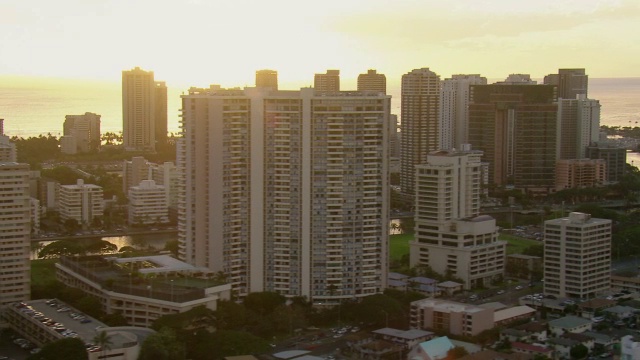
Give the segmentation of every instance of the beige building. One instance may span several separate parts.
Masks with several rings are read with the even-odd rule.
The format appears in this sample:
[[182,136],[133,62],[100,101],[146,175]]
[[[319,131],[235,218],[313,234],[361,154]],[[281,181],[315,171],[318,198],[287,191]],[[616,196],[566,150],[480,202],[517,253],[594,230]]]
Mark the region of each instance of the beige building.
[[340,70],[327,70],[325,74],[314,74],[314,89],[319,92],[336,92],[340,91]]
[[129,224],[160,224],[168,222],[168,207],[166,191],[164,186],[158,185],[152,180],[143,180],[139,185],[131,187],[128,194],[129,202],[128,220]]
[[606,163],[604,159],[566,159],[557,161],[556,170],[556,191],[574,188],[584,188],[602,186],[606,185],[606,176],[607,174]]
[[149,176],[149,171],[151,164],[143,157],[141,156],[131,157],[131,160],[124,160],[122,168],[122,177],[123,191],[126,195],[132,186],[139,185],[141,181],[150,179]]
[[155,320],[164,315],[182,313],[199,306],[203,306],[216,311],[218,300],[231,300],[231,285],[206,275],[207,269],[199,269],[166,255],[126,258],[94,256],[80,257],[62,257],[56,265],[56,278],[65,285],[81,289],[86,293],[99,299],[103,309],[108,314],[120,313],[126,318],[128,323],[134,326],[150,327]]
[[29,165],[10,162],[0,158],[0,195],[2,199],[0,206],[0,226],[2,230],[2,236],[0,240],[0,289],[0,305],[26,300],[30,298],[30,264],[31,200],[29,192]]
[[425,163],[427,154],[439,149],[438,139],[440,135],[439,124],[439,114],[441,83],[439,75],[427,68],[413,70],[402,76],[401,95],[401,135],[400,150],[401,166],[400,181],[401,192],[409,196],[414,196],[415,176],[415,166]]
[[443,331],[455,335],[474,336],[485,330],[493,328],[494,324],[494,310],[490,308],[485,308],[474,305],[435,299],[422,299],[411,303],[410,316],[410,328],[415,329],[422,329],[436,331]]
[[438,149],[460,149],[464,144],[468,144],[468,110],[470,90],[470,85],[487,85],[487,79],[477,74],[458,74],[446,79],[442,81],[442,85],[439,108],[439,134]]
[[273,90],[269,88],[222,89],[213,85],[210,89],[190,89],[189,94],[182,96],[182,141],[178,143],[177,163],[182,183],[178,215],[179,253],[181,259],[191,264],[226,273],[239,297],[258,291],[273,291],[289,297],[304,296],[313,302],[325,304],[379,293],[386,287],[388,263],[389,190],[388,177],[388,149],[390,97],[379,93],[343,91],[329,94],[306,88],[296,91]]
[[464,151],[440,151],[429,153],[425,164],[416,166],[415,224],[415,240],[410,243],[410,266],[427,265],[439,273],[453,276],[463,280],[465,289],[490,285],[491,281],[501,278],[504,274],[506,249],[506,242],[498,240],[498,234],[495,219],[487,215],[480,215],[481,152],[468,150]]
[[273,70],[264,69],[256,71],[255,80],[255,87],[269,87],[274,90],[278,90],[278,82],[277,71]]
[[386,77],[384,74],[380,74],[375,70],[371,69],[365,74],[359,74],[357,81],[357,91],[375,91],[387,94],[386,93]]
[[[64,142],[61,138],[62,152],[70,154],[88,152],[99,148],[101,140],[100,126],[101,122],[101,115],[88,112],[82,115],[66,115],[63,127],[63,134]],[[75,144],[75,149],[72,148]]]
[[560,297],[583,298],[592,298],[609,290],[611,286],[611,220],[593,218],[588,214],[573,212],[567,217],[545,221],[544,226],[544,293]]
[[159,106],[164,102],[164,111],[166,111],[166,86],[162,83],[156,83],[154,79],[154,74],[151,70],[147,72],[137,67],[131,70],[122,72],[123,141],[125,149],[129,150],[144,151],[154,151],[156,144],[156,130],[158,118],[166,120],[168,115],[160,113],[156,114],[163,106]]
[[58,210],[62,221],[70,219],[74,219],[83,226],[89,226],[96,217],[101,218],[103,214],[103,205],[104,199],[102,187],[94,184],[85,184],[82,179],[78,179],[76,185],[58,185]]

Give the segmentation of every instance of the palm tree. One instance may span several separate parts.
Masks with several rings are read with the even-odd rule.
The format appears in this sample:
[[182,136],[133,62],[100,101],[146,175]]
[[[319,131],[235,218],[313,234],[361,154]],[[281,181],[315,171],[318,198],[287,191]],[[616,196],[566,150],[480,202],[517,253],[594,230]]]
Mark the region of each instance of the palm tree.
[[112,344],[111,337],[105,330],[98,332],[93,339],[94,343],[101,348],[102,352],[102,358],[105,358],[105,355],[107,351],[111,349]]

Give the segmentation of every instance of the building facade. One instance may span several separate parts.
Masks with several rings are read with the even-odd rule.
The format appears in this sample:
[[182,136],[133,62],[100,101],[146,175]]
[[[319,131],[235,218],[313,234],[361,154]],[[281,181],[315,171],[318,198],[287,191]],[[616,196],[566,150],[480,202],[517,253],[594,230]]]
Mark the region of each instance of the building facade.
[[26,300],[30,298],[30,265],[31,202],[29,192],[29,165],[10,162],[3,159],[0,163],[0,195],[3,199],[0,205],[0,224],[2,236],[0,238],[0,255],[2,259],[0,263],[0,305]]
[[83,226],[87,226],[91,224],[95,218],[101,218],[103,215],[104,199],[102,187],[94,184],[85,184],[82,179],[78,179],[76,185],[58,185],[58,210],[62,221],[73,219]]
[[[101,115],[88,112],[82,115],[66,115],[63,127],[63,133],[64,137],[71,137],[75,146],[74,152],[65,152],[68,153],[81,153],[99,149],[101,140],[100,123],[101,125]],[[67,149],[63,146],[62,150],[68,151],[72,149]]]
[[440,134],[439,124],[440,86],[440,76],[427,68],[413,70],[402,76],[401,93],[401,162],[400,185],[402,194],[413,197],[414,193],[416,165],[423,164],[426,160],[427,154],[438,149],[438,138]]
[[128,194],[129,202],[128,220],[129,224],[136,224],[143,225],[168,223],[169,219],[169,212],[165,187],[161,185],[157,185],[154,180],[143,180],[139,185],[131,187]]
[[544,84],[557,86],[558,90],[558,98],[567,99],[575,99],[579,96],[586,97],[588,94],[588,76],[583,68],[578,68],[574,69],[559,69],[558,74],[550,74],[544,77]]
[[188,95],[183,95],[182,140],[178,144],[178,165],[182,186],[179,207],[179,257],[188,263],[227,273],[240,298],[254,291],[273,291],[288,296],[305,296],[317,303],[335,302],[342,299],[366,296],[382,291],[386,285],[388,226],[388,149],[390,97],[382,94],[355,92],[324,93],[307,88],[296,91],[277,91],[266,88],[247,88],[243,90],[226,90],[213,85],[210,89],[191,89]]
[[469,143],[484,153],[483,160],[490,163],[489,183],[499,186],[513,185],[515,188],[529,191],[546,193],[553,189],[555,180],[555,173],[557,138],[557,102],[554,85],[495,84],[493,85],[471,85],[469,111]]
[[365,74],[359,74],[357,81],[357,91],[374,91],[384,93],[386,94],[386,77],[384,74],[380,74],[375,70],[371,69]]
[[505,241],[498,241],[498,234],[495,219],[487,215],[479,216],[480,204],[481,167],[480,159],[482,152],[470,151],[439,151],[429,154],[426,164],[416,166],[415,227],[415,240],[410,243],[410,263],[412,267],[426,265],[440,274],[453,276],[462,280],[466,289],[485,286],[504,275],[506,248]]
[[470,85],[487,85],[487,79],[476,74],[469,75],[454,75],[450,78],[443,80],[440,101],[439,126],[440,130],[439,143],[439,149],[460,149],[463,144],[468,144],[468,117],[469,93]]
[[600,129],[600,110],[601,106],[598,100],[587,99],[582,95],[576,95],[579,97],[572,99],[558,99],[558,128],[557,147],[559,159],[581,159],[586,157],[587,151],[587,147],[593,143],[598,141]]
[[[123,141],[125,149],[139,151],[155,151],[156,143],[156,125],[162,118],[166,122],[167,117],[166,110],[166,86],[162,83],[156,83],[154,79],[154,73],[151,71],[145,71],[137,67],[131,70],[122,72],[122,96],[123,118]],[[156,113],[164,107],[165,113]],[[164,127],[166,130],[166,123]]]
[[167,144],[168,134],[168,118],[167,89],[166,82],[157,81],[155,82],[154,103],[155,110],[154,111],[154,122],[155,142],[156,146],[164,146]]
[[574,188],[585,188],[603,186],[606,184],[606,162],[602,159],[567,159],[563,160],[558,160],[556,168],[556,191]]
[[588,146],[586,152],[586,157],[593,159],[602,159],[605,161],[607,170],[606,179],[607,183],[615,183],[620,181],[626,173],[626,165],[627,167],[626,158],[627,153],[626,148],[604,142],[596,142],[598,143],[593,143]]
[[456,335],[474,336],[485,330],[490,329],[494,327],[494,310],[490,308],[485,308],[474,305],[435,299],[424,299],[411,302],[410,313],[410,328],[415,329],[422,329],[436,331],[444,331],[451,334]]
[[340,91],[340,70],[327,70],[325,74],[314,74],[314,89],[319,92],[336,92]]
[[274,90],[278,90],[278,82],[277,71],[273,70],[263,69],[265,70],[260,70],[256,71],[255,80],[255,87],[269,87]]
[[150,179],[149,176],[149,170],[152,165],[143,157],[141,156],[131,157],[131,160],[124,160],[122,168],[122,179],[123,193],[127,194],[130,188],[133,186],[139,185],[141,181]]
[[592,298],[610,289],[611,277],[611,220],[593,218],[588,214],[573,212],[567,217],[545,221],[544,226],[544,293],[561,297],[581,298]]

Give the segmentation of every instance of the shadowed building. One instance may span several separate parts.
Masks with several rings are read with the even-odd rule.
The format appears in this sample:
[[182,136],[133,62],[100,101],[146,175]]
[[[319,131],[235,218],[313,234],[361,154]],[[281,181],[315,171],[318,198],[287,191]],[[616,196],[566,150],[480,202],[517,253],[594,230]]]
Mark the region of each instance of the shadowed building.
[[374,70],[369,69],[366,74],[359,74],[357,81],[357,91],[375,91],[379,92],[386,93],[386,76],[383,74],[379,74]]
[[327,70],[325,74],[315,74],[314,79],[314,89],[319,92],[335,92],[340,91],[340,70]]

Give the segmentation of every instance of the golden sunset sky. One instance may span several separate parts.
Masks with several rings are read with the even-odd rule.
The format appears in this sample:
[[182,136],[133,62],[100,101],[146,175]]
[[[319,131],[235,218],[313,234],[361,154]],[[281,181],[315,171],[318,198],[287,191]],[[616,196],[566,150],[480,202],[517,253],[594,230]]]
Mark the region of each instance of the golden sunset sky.
[[287,0],[125,0],[109,1],[87,0],[0,0],[0,75],[36,76],[121,81],[121,71],[137,66],[155,72],[156,80],[165,80],[169,86],[204,86],[214,83],[224,86],[252,86],[257,69],[273,69],[278,71],[281,85],[312,86],[314,73],[323,73],[328,69],[340,69],[344,89],[353,88],[358,74],[373,68],[385,74],[389,82],[399,82],[401,75],[416,68],[429,67],[444,78],[459,73],[477,73],[490,78],[504,78],[511,73],[528,73],[534,78],[540,78],[561,68],[585,67],[590,77],[640,77],[640,0],[455,0],[327,0],[319,1]]

